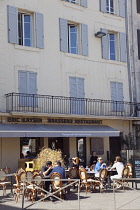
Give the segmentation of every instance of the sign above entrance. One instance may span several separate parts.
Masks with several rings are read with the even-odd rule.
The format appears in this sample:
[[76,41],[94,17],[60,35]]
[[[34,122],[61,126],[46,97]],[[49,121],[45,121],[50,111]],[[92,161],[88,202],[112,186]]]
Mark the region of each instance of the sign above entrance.
[[73,124],[99,124],[97,125],[102,124],[102,120],[88,120],[74,119],[56,119],[50,118],[49,120],[48,118],[48,123],[65,123],[70,124],[68,123]]
[[94,119],[95,120],[81,119],[72,119],[60,118],[62,119],[58,118],[49,118],[45,119],[39,118],[29,118],[13,117],[8,117],[7,120],[10,124],[10,122],[13,123],[43,123],[43,119],[44,120],[46,125],[46,123],[51,124],[93,124],[100,125],[102,124],[102,120],[98,120]]

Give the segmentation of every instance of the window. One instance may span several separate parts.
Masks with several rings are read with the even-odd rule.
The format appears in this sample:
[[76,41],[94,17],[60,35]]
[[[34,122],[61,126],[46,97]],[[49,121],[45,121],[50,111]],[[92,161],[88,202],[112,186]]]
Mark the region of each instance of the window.
[[37,74],[36,72],[20,71],[18,72],[19,84],[19,91],[20,95],[19,100],[19,104],[20,106],[29,107],[36,107],[37,105],[37,100],[36,96],[37,92]]
[[71,113],[74,114],[85,114],[85,104],[84,97],[85,99],[84,84],[84,78],[73,77],[69,77],[70,90],[71,104]]
[[102,29],[100,30],[107,34],[106,35],[102,37],[102,58],[112,60],[116,60],[124,62],[128,61],[127,60],[127,55],[126,38],[126,34],[121,32],[112,32],[106,29]]
[[78,3],[78,0],[67,0],[65,1],[70,2],[76,4]]
[[73,25],[69,24],[68,27],[68,41],[69,45],[68,43],[69,47],[69,52],[74,54],[78,54],[78,33],[77,35],[78,30],[78,26],[77,25]]
[[87,7],[87,1],[89,0],[62,0],[68,2],[75,4],[79,4],[80,6]]
[[138,47],[138,57],[140,60],[140,30],[138,28],[137,31],[137,35]]
[[126,4],[126,0],[117,0],[119,1],[113,0],[100,0],[100,11],[107,13],[122,16],[120,17],[125,17],[125,12],[126,8],[125,10]]
[[123,91],[123,83],[115,82],[111,82],[110,85],[111,89],[111,93],[112,107],[112,111],[115,111],[120,112],[124,111],[124,104],[123,100],[124,102]]
[[107,13],[114,14],[114,0],[106,0],[106,5]]
[[44,27],[43,14],[35,12],[29,13],[24,12],[20,12],[17,7],[7,5],[8,21],[8,42],[10,43],[17,44],[30,47],[44,48]]
[[140,13],[140,0],[137,0],[137,13]]
[[116,51],[115,53],[116,47],[115,34],[109,34],[109,59],[112,60],[116,60]]
[[78,54],[88,56],[88,26],[85,24],[72,23],[69,21],[65,19],[60,18],[59,20],[60,32],[60,51],[67,52],[74,54]]
[[32,41],[30,40],[32,40],[31,33],[32,35],[31,20],[31,15],[29,14],[18,13],[18,43],[19,45],[30,46],[32,45]]

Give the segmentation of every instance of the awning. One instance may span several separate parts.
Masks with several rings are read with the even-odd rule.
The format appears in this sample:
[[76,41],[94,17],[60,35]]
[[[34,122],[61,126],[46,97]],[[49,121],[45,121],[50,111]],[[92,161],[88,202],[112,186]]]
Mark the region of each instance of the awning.
[[105,125],[75,125],[49,124],[0,124],[0,137],[101,137],[114,136],[118,136],[120,135],[120,131]]

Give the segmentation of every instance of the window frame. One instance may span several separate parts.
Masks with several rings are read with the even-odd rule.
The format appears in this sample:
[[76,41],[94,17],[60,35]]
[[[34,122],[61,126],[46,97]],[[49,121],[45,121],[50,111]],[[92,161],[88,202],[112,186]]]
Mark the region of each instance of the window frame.
[[[34,41],[33,37],[34,33],[35,35],[34,30],[33,24],[34,20],[33,22],[34,17],[33,19],[33,14],[31,13],[27,13],[22,11],[18,11],[18,44],[22,46],[30,47],[34,46],[33,39]],[[25,15],[29,15],[30,17],[30,45],[25,45],[25,38],[26,40],[25,36],[24,31],[25,33]],[[19,33],[19,14],[22,19],[21,20],[21,26],[22,24],[21,29],[22,37],[20,38],[22,38],[21,42],[22,44],[19,43],[19,38],[20,40]]]
[[79,0],[66,0],[67,2],[75,4],[79,4]]
[[[68,52],[72,54],[79,54],[79,40],[78,42],[79,38],[78,40],[79,29],[78,24],[70,23],[68,23]],[[72,52],[71,39],[71,34],[75,32],[71,32],[70,29],[70,27],[73,27],[73,25],[76,29],[76,48],[75,46],[76,50],[76,53],[74,53]]]
[[[106,1],[106,7],[107,13],[112,14],[114,15],[115,13],[115,4],[114,0],[107,0]],[[111,1],[112,1],[113,5],[113,7],[112,8],[111,5]],[[113,12],[111,11],[111,7],[113,10]],[[107,3],[108,1],[108,5],[107,7]]]
[[[109,39],[109,60],[113,60],[113,61],[117,60],[117,53],[116,48],[117,50],[117,45],[116,38],[117,40],[116,35],[117,34],[110,32],[108,33]],[[113,41],[114,45],[114,53],[115,59],[111,59],[111,42]],[[111,34],[112,35],[114,35],[114,40],[113,40],[110,39]],[[113,54],[113,53],[112,52],[112,54]]]

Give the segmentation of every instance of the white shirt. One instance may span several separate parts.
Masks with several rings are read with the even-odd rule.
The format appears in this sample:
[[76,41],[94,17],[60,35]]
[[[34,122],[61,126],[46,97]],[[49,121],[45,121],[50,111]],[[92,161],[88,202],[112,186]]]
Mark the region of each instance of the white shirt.
[[122,171],[124,167],[123,163],[121,162],[116,162],[118,163],[114,163],[114,166],[113,164],[112,168],[116,168],[117,172],[119,176],[122,176]]

